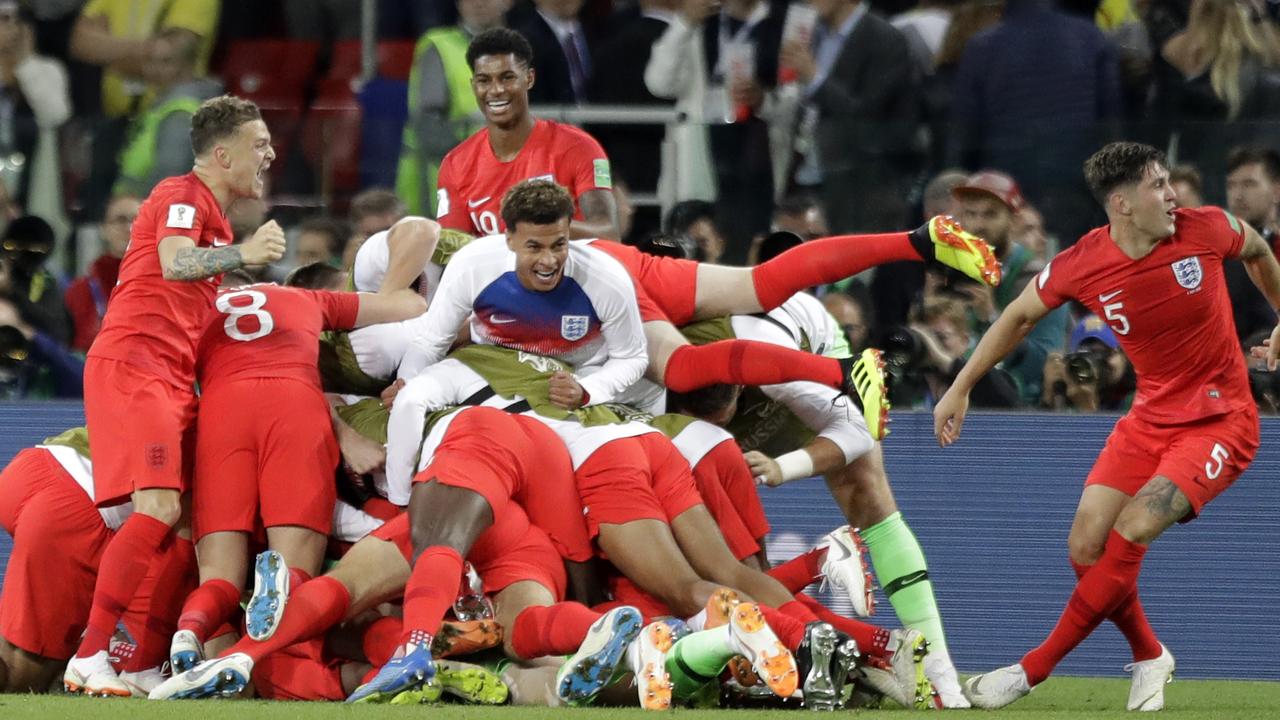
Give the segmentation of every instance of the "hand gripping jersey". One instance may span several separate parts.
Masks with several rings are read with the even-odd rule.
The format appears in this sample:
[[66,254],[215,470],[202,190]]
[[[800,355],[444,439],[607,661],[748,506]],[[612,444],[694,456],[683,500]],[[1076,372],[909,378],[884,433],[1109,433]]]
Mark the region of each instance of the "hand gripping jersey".
[[1223,259],[1238,256],[1244,244],[1243,225],[1232,216],[1217,207],[1177,210],[1175,235],[1158,243],[1146,257],[1135,260],[1124,254],[1111,238],[1109,226],[1092,230],[1071,248],[1057,255],[1035,280],[1040,297],[1049,309],[1075,298],[1110,325],[1136,372],[1138,386],[1131,413],[1153,424],[1181,424],[1253,407],[1244,357],[1237,343],[1229,300],[1222,270]]

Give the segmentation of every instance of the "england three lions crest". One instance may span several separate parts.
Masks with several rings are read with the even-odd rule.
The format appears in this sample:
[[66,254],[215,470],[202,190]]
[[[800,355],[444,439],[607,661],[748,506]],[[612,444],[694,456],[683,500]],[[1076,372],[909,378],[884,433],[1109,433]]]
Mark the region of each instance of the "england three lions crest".
[[1172,270],[1179,285],[1190,291],[1195,291],[1199,289],[1203,279],[1202,267],[1198,257],[1193,256],[1179,260],[1171,264]]
[[590,323],[590,316],[580,315],[563,315],[561,325],[561,334],[564,339],[573,342],[580,340],[588,334]]

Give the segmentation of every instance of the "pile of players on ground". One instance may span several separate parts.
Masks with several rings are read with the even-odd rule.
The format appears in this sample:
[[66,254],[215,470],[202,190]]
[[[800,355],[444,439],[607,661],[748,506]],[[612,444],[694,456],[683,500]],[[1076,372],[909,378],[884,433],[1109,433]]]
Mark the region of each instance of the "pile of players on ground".
[[[655,366],[652,323],[621,265],[577,242],[522,261],[516,220],[511,236],[475,240],[410,217],[367,241],[350,274],[320,264],[300,268],[284,287],[241,284],[228,273],[198,348],[202,396],[197,424],[192,520],[200,577],[150,576],[125,614],[112,647],[120,682],[98,694],[186,698],[254,693],[261,698],[406,703],[434,702],[444,694],[475,703],[697,705],[776,702],[830,709],[889,700],[915,709],[964,705],[949,658],[916,629],[886,630],[832,612],[802,590],[822,577],[846,592],[859,616],[874,610],[861,537],[847,526],[831,532],[811,551],[771,569],[763,552],[768,525],[755,488],[853,465],[883,436],[887,403],[875,354],[851,357],[837,325],[814,298],[798,293],[770,311],[684,323],[681,343],[754,342],[839,360],[836,383],[790,380],[760,390],[721,383],[677,393],[642,379],[619,392],[605,379],[638,343],[643,366]],[[5,588],[3,632],[10,686],[47,687],[76,646],[88,617],[97,557],[131,507],[94,509],[87,435],[77,428],[20,454],[5,471],[5,489],[29,487]],[[302,339],[330,401],[319,410],[285,392],[271,358]],[[553,296],[571,283],[591,300],[580,316],[560,314],[550,331],[539,327],[534,291]],[[262,425],[254,439],[270,438],[247,456],[235,428]],[[933,222],[909,240],[927,245],[948,230]],[[456,335],[466,319],[482,341],[457,347]],[[617,318],[601,317],[610,292],[625,297]],[[36,571],[73,557],[85,562],[47,577]],[[312,316],[289,308],[300,296],[322,309]],[[242,614],[241,601],[250,570],[254,586]],[[185,596],[180,613],[164,601]]]

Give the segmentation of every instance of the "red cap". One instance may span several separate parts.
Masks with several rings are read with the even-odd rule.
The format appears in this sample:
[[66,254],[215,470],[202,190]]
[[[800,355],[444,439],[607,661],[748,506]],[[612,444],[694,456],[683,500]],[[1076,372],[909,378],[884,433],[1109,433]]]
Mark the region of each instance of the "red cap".
[[952,194],[957,197],[962,197],[966,195],[981,194],[993,196],[1002,202],[1013,212],[1017,212],[1026,204],[1018,184],[1008,175],[997,171],[985,170],[972,175],[963,183],[952,190]]

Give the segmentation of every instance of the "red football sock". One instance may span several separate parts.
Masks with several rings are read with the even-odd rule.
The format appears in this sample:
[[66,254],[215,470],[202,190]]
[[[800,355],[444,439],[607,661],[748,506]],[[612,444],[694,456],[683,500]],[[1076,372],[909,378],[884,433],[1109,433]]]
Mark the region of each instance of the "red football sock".
[[[793,653],[797,651],[804,638],[805,630],[805,623],[782,611],[763,604],[757,603],[768,625],[787,648]],[[794,602],[786,605],[792,605]]]
[[923,261],[905,232],[883,234],[834,236],[803,243],[753,268],[753,280],[758,301],[765,312],[774,309],[796,293],[815,286],[837,282],[875,266],[894,261]]
[[806,624],[820,619],[813,609],[798,600],[793,600],[778,607],[777,610]]
[[157,519],[141,513],[133,513],[123,524],[107,545],[100,563],[90,614],[84,636],[76,652],[76,657],[87,657],[108,649],[109,642],[118,622],[146,575],[164,540],[171,531],[171,527]]
[[299,587],[304,583],[312,579],[312,576],[307,571],[292,567],[288,569],[289,584],[288,586],[290,591]]
[[452,605],[458,595],[464,564],[462,556],[453,548],[445,546],[432,546],[425,549],[417,558],[404,592],[404,627],[400,643],[419,643],[427,642],[422,633],[432,636],[438,633],[445,614]]
[[401,643],[404,625],[400,618],[385,616],[371,623],[365,628],[362,638],[362,647],[366,658],[375,668],[380,667],[390,660],[396,650]]
[[[1108,618],[1122,633],[1131,646],[1132,655],[1135,662],[1157,658],[1162,651],[1158,638],[1147,619],[1136,588],[1135,590],[1121,602]],[[1092,566],[1081,565],[1071,561],[1072,566],[1079,580]]]
[[799,592],[796,596],[798,602],[806,606],[820,619],[830,624],[836,629],[852,637],[857,644],[860,652],[888,658],[890,654],[887,647],[890,639],[890,632],[877,626],[852,618],[842,616],[832,611],[810,596]]
[[203,583],[187,598],[178,621],[178,630],[191,630],[201,642],[207,641],[212,631],[226,621],[239,605],[241,591],[228,581],[220,579],[213,579]]
[[788,561],[775,566],[767,571],[768,575],[778,581],[791,593],[798,593],[820,577],[822,560],[825,558],[826,548],[812,550],[802,554]]
[[342,583],[328,576],[322,576],[304,584],[291,593],[284,615],[275,633],[268,640],[258,641],[245,637],[222,653],[220,658],[238,652],[246,653],[255,661],[292,644],[306,640],[325,632],[342,620],[350,606],[351,598],[349,591]]
[[1090,634],[1102,620],[1106,619],[1130,593],[1134,592],[1146,547],[1128,540],[1113,530],[1110,534],[1103,554],[1098,563],[1080,579],[1057,625],[1042,644],[1025,655],[1021,661],[1030,685],[1035,686],[1048,677],[1057,663]]
[[138,640],[138,649],[130,661],[121,665],[119,670],[133,672],[158,667],[168,659],[170,645],[184,601],[194,590],[198,579],[195,549],[190,539],[171,534],[162,542],[160,551],[153,560],[149,573],[153,578],[147,610],[144,634]]
[[843,376],[840,363],[835,359],[763,342],[744,340],[722,340],[699,346],[687,345],[679,347],[670,356],[664,371],[663,385],[677,392],[687,392],[719,383],[753,386],[768,385],[796,381],[814,381],[836,388],[841,388]]
[[567,655],[577,651],[591,626],[602,615],[577,602],[562,602],[549,606],[537,606],[526,608],[516,617],[512,631],[512,648],[521,659],[529,659],[549,655]]

